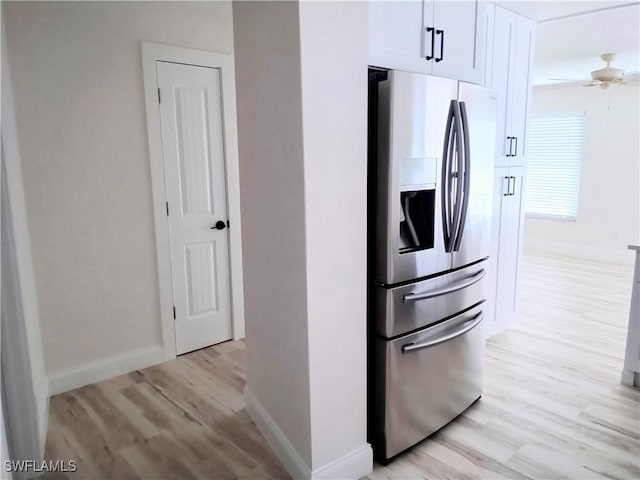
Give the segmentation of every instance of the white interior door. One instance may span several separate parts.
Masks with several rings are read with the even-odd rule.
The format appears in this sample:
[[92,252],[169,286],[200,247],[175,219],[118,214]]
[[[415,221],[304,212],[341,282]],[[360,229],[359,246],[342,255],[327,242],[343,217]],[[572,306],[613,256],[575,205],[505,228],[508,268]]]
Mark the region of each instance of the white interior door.
[[218,69],[157,61],[161,127],[171,254],[171,262],[175,325],[176,353],[181,354],[227,340],[232,337],[230,306],[229,259],[225,171],[225,156],[220,76]]

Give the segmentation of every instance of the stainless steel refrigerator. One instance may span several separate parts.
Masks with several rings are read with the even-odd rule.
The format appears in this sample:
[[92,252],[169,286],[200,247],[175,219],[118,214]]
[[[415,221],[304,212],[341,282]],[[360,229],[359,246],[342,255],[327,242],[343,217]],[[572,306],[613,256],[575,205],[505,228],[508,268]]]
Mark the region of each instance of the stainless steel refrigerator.
[[483,320],[486,307],[486,279],[490,236],[496,105],[496,94],[492,90],[463,82],[406,72],[371,70],[369,74],[369,280],[369,431],[377,461],[385,462],[444,426],[477,400],[482,394],[484,349]]

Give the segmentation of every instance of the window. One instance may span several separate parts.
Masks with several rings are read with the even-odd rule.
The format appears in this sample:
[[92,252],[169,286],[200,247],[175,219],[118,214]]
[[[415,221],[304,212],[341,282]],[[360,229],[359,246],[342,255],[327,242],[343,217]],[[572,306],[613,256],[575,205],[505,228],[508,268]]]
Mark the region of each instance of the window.
[[527,215],[572,220],[576,220],[583,141],[583,116],[532,119],[530,128],[528,157],[527,190],[525,208]]

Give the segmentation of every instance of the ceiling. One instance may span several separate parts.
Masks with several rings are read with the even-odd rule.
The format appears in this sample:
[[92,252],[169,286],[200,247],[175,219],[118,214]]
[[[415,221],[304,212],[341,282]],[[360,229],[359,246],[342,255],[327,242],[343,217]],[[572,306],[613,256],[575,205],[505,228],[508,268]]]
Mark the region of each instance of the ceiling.
[[639,2],[623,1],[559,1],[545,0],[533,1],[505,0],[494,2],[497,5],[539,22],[543,22],[574,15],[578,15],[603,9],[633,4]]
[[622,68],[627,72],[640,70],[640,4],[627,2],[577,1],[572,2],[528,1],[496,2],[503,7],[538,21],[536,47],[533,77],[534,86],[563,83],[549,80],[551,78],[563,78],[586,82],[590,80],[590,71],[606,66],[598,55],[611,52],[616,53],[617,57],[612,66]]

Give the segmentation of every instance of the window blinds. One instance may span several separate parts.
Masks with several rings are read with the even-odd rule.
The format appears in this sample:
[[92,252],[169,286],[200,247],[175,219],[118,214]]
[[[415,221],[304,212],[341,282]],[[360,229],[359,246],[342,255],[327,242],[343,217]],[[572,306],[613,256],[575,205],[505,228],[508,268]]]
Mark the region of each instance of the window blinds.
[[576,219],[583,143],[584,116],[532,119],[529,131],[527,183],[525,206],[526,214],[572,220]]

